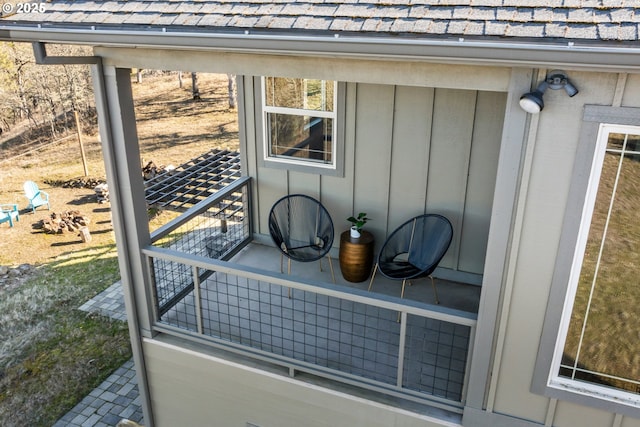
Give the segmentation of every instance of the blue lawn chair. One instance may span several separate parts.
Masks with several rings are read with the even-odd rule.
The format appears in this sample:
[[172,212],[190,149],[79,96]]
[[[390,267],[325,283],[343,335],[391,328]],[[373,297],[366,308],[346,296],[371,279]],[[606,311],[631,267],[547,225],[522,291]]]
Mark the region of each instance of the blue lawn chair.
[[17,204],[0,204],[0,223],[9,222],[9,226],[13,228],[13,221],[19,221],[19,213]]
[[35,182],[31,181],[26,181],[24,184],[24,189],[25,195],[29,201],[29,206],[28,204],[27,209],[31,209],[34,213],[37,207],[46,205],[48,210],[50,210],[49,197],[48,193],[40,190]]

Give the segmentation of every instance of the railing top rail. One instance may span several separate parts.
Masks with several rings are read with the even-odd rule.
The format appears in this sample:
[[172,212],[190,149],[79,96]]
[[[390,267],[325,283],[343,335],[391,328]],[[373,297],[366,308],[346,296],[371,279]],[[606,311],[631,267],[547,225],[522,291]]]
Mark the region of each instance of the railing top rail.
[[152,246],[148,246],[142,250],[145,255],[173,262],[181,263],[192,266],[261,281],[268,281],[274,284],[335,297],[397,311],[404,311],[411,314],[466,326],[474,327],[477,322],[477,314],[469,312],[400,298],[332,284],[324,282],[307,279],[303,282],[296,281],[282,274],[235,263]]
[[247,185],[251,178],[246,176],[239,178],[219,191],[194,205],[179,216],[151,233],[151,241],[152,243],[164,237],[191,219],[205,211],[212,205],[223,199],[243,186]]

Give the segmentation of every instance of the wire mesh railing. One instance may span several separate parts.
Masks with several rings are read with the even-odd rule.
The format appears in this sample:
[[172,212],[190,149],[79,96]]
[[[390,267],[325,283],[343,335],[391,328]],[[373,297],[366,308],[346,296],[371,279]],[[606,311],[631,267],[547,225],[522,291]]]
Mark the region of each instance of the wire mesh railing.
[[168,310],[158,314],[155,329],[162,332],[206,341],[210,344],[286,366],[290,369],[307,372],[385,393],[460,411],[464,401],[468,368],[476,321],[475,314],[396,298],[326,283],[296,282],[284,275],[169,249],[151,247],[143,251],[151,260],[156,288],[170,287],[163,282],[176,280],[175,271],[183,271],[186,276],[178,278],[194,284],[190,292]]
[[[152,233],[151,238],[152,245],[194,255],[205,256],[216,259],[228,259],[248,243],[251,237],[251,226],[249,218],[249,209],[250,179],[245,177],[238,180],[217,193],[198,203],[181,215]],[[159,312],[164,313],[185,297],[194,287],[191,271],[187,266],[181,265],[170,269],[163,267],[161,259],[155,270],[156,275],[161,273],[162,277],[155,281],[155,294]],[[199,279],[204,280],[209,273],[205,273]]]

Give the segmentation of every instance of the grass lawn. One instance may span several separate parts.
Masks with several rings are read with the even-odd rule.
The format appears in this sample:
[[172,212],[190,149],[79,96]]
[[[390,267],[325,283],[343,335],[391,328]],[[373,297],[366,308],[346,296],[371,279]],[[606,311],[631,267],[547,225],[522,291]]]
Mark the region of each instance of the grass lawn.
[[[28,264],[36,267],[25,283],[16,288],[6,288],[0,281],[0,426],[49,426],[66,413],[104,379],[131,357],[127,323],[77,310],[83,303],[119,280],[118,262],[109,204],[98,204],[92,188],[63,188],[59,183],[84,176],[78,142],[74,137],[37,149],[41,141],[25,141],[15,132],[4,132],[0,141],[0,203],[18,203],[21,220],[11,229],[7,223],[0,224],[0,265],[9,266]],[[143,79],[142,84],[133,84],[142,165],[151,160],[157,165],[179,164],[215,148],[238,150],[237,111],[228,109],[226,75],[199,74],[201,100],[192,101],[189,85],[179,88],[177,74],[157,73]],[[77,210],[90,218],[91,242],[85,244],[77,233],[45,234],[34,226],[54,212]],[[104,179],[104,167],[101,149],[95,129],[84,129],[83,139],[90,177]],[[49,193],[52,206],[51,211],[39,209],[34,213],[25,210],[27,203],[21,188],[25,180],[34,180],[41,189]],[[149,226],[154,229],[172,216],[171,212],[161,212]]]
[[42,265],[26,284],[10,292],[4,293],[0,301],[0,340],[2,344],[0,352],[0,364],[3,368],[0,384],[0,424],[4,426],[15,425],[51,425],[58,419],[63,409],[72,407],[131,356],[127,324],[76,310],[79,306],[119,278],[116,254],[113,245],[84,249],[58,257],[55,261]]

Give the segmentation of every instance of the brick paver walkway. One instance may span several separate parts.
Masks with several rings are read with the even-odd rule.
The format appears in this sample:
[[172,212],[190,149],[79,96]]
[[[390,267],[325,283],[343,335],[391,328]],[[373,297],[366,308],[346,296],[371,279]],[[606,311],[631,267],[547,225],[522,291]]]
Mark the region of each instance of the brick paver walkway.
[[[140,403],[133,361],[130,360],[118,369],[71,410],[55,423],[53,427],[113,427],[121,420],[125,418],[143,424],[143,416]],[[119,320],[126,321],[126,316],[121,284],[118,282],[80,307],[82,311],[95,312]]]
[[71,410],[53,425],[56,427],[114,427],[120,420],[124,418],[141,423],[143,418],[136,381],[133,362],[131,359],[118,369]]

